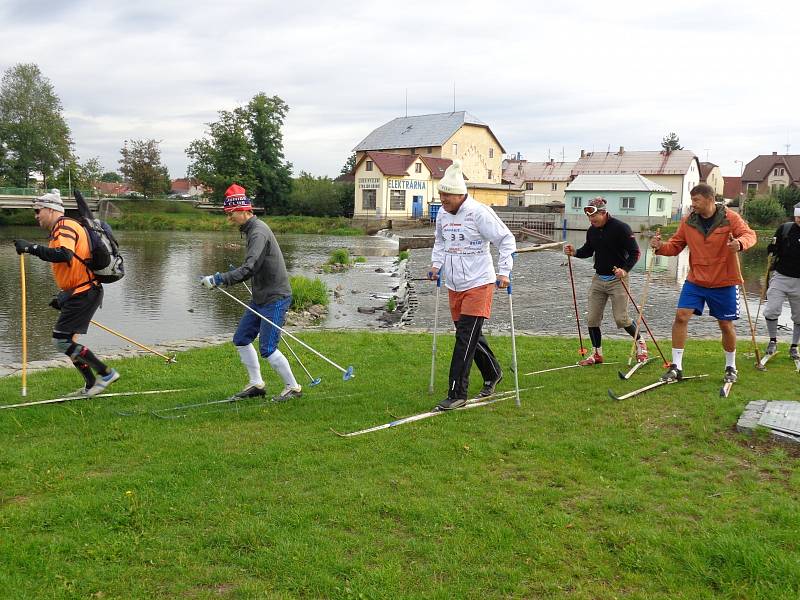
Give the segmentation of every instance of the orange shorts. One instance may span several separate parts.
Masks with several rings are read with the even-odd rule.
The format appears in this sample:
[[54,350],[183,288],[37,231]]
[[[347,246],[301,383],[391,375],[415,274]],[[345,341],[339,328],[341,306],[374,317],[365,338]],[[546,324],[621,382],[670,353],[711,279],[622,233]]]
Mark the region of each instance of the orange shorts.
[[472,316],[484,317],[488,319],[491,313],[491,309],[495,284],[488,284],[460,292],[448,290],[449,303],[452,319],[455,323],[462,314]]

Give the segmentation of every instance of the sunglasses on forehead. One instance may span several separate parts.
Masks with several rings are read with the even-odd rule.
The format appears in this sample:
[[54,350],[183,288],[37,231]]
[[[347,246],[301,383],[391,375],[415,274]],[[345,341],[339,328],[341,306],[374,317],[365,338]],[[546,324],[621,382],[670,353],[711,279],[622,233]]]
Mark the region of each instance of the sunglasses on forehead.
[[604,207],[600,208],[596,206],[592,206],[590,205],[583,208],[584,213],[588,216],[592,216],[599,211],[603,211],[604,213],[606,209]]

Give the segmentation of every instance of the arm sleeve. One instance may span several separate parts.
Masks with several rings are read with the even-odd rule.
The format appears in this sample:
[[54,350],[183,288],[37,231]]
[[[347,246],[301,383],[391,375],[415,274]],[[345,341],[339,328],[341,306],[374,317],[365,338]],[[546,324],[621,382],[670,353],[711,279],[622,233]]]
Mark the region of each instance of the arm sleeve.
[[259,231],[248,239],[247,248],[245,259],[242,265],[236,269],[220,274],[224,284],[229,286],[240,283],[249,279],[253,276],[258,261],[265,252],[269,254],[271,247],[271,241],[266,234]]
[[626,272],[630,272],[638,261],[641,255],[641,252],[635,238],[635,236],[630,227],[626,224],[624,224],[623,243],[624,249],[628,256],[622,267]]
[[663,243],[661,247],[656,251],[656,255],[671,256],[677,255],[686,247],[685,228],[685,221],[681,221],[680,225],[675,233],[668,241]]
[[440,270],[444,262],[445,253],[444,250],[444,240],[441,227],[441,223],[439,219],[442,210],[440,207],[440,212],[438,213],[435,228],[435,235],[434,244],[431,257],[431,263],[434,268]]
[[587,229],[585,244],[580,248],[576,249],[575,254],[575,258],[587,258],[591,257],[594,253],[593,249],[589,242],[589,232]]
[[513,267],[513,254],[516,250],[516,241],[513,235],[505,224],[496,214],[492,209],[488,208],[479,212],[479,218],[476,223],[480,234],[498,248],[498,261],[497,270],[499,275],[508,277]]
[[749,226],[746,221],[737,214],[730,210],[728,214],[736,214],[736,216],[733,220],[732,227],[734,237],[742,246],[742,251],[746,250],[754,246],[757,241],[757,237],[754,231]]
[[50,248],[40,245],[36,245],[32,253],[44,261],[56,263],[63,262],[70,263],[74,254],[70,249],[64,247]]

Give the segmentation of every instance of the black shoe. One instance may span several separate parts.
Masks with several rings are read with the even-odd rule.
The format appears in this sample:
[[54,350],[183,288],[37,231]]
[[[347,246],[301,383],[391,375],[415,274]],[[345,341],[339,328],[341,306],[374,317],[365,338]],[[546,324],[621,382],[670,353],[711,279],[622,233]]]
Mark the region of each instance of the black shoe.
[[255,385],[248,385],[245,389],[233,395],[232,398],[242,399],[243,398],[262,397],[266,395],[264,387],[259,387]]
[[661,381],[669,383],[679,381],[682,379],[682,370],[677,368],[676,364],[671,364],[667,370],[661,377]]
[[468,401],[464,398],[460,398],[454,399],[448,397],[439,403],[434,409],[443,411],[455,409],[464,406]]
[[723,380],[724,383],[736,383],[738,379],[738,372],[735,367],[727,366],[725,369],[725,374]]
[[491,396],[495,393],[496,386],[501,382],[503,378],[502,373],[498,378],[492,381],[485,381],[482,388],[475,397],[475,399],[479,399],[484,398]]

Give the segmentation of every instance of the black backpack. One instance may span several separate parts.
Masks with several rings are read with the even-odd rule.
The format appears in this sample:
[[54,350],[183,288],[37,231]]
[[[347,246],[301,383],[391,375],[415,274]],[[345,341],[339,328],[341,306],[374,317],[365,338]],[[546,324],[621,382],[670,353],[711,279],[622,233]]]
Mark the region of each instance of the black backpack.
[[87,232],[91,254],[91,259],[87,261],[81,261],[89,269],[100,283],[112,283],[120,280],[124,275],[124,260],[120,252],[118,243],[109,224],[93,216],[80,191],[74,190],[80,216],[78,220]]

